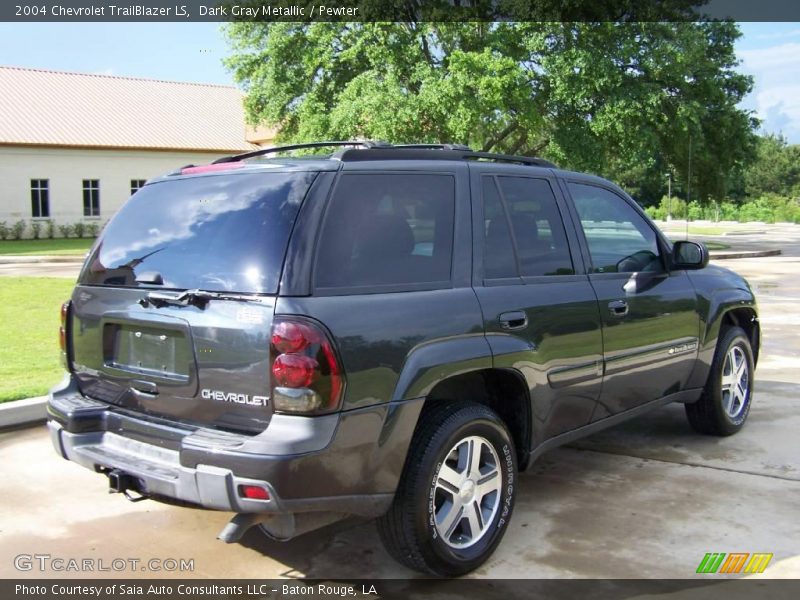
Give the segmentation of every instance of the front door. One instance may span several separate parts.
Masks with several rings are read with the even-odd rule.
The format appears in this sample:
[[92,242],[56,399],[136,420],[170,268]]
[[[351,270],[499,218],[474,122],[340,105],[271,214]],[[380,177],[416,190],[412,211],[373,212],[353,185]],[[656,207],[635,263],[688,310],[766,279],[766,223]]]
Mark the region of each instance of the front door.
[[632,201],[617,191],[588,181],[573,180],[566,184],[579,220],[591,268],[589,278],[597,296],[602,321],[605,370],[601,396],[593,420],[598,420],[681,390],[688,378],[698,352],[699,317],[694,289],[685,271],[668,272],[665,268],[665,245]]
[[565,206],[556,182],[548,170],[508,165],[498,171],[495,164],[490,171],[479,165],[470,165],[473,198],[480,197],[483,201],[474,203],[475,291],[482,307],[486,336],[492,350],[494,367],[514,369],[522,374],[530,391],[532,406],[534,444],[589,423],[599,396],[602,371],[602,347],[600,317],[594,292],[584,270],[574,227],[564,225]]

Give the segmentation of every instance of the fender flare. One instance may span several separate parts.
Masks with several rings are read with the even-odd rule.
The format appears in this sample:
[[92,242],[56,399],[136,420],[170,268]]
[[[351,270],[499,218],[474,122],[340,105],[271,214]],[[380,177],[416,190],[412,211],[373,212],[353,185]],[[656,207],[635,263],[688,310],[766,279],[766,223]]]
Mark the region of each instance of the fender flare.
[[417,346],[410,351],[404,363],[393,394],[392,401],[407,400],[426,397],[437,384],[448,378],[470,372],[493,368],[493,359],[491,349],[483,333],[431,341]]
[[725,288],[713,291],[710,296],[699,298],[701,302],[708,303],[700,313],[704,318],[701,322],[700,340],[696,364],[687,383],[686,388],[701,388],[705,386],[713,359],[722,322],[726,314],[733,310],[744,308],[750,309],[757,314],[755,298],[749,290],[738,288]]

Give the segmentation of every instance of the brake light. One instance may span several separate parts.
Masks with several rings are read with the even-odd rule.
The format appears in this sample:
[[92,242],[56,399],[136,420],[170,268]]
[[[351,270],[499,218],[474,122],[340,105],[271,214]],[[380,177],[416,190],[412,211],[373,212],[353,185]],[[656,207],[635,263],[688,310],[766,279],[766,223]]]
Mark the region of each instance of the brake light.
[[313,358],[307,356],[296,354],[279,354],[273,363],[272,372],[275,382],[279,386],[297,388],[306,387],[310,386],[314,378],[318,364]]
[[319,414],[335,411],[340,407],[344,385],[341,366],[329,336],[321,325],[305,318],[276,316],[273,322],[271,338],[271,382],[273,407],[276,412]]
[[281,353],[296,353],[302,351],[310,342],[313,336],[313,331],[310,330],[302,323],[290,321],[281,321],[273,325],[271,341],[274,347]]
[[245,166],[244,163],[228,163],[210,164],[197,166],[185,167],[180,170],[180,175],[196,174],[208,172],[213,172],[237,169]]
[[238,492],[239,490],[239,496],[244,498],[256,500],[269,500],[270,498],[269,492],[264,487],[253,485],[239,485]]

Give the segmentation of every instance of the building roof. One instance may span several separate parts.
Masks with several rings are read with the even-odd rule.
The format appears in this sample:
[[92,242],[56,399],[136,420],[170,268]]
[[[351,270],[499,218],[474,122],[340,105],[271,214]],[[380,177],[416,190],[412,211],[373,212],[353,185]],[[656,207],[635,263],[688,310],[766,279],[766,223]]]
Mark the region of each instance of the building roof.
[[234,152],[253,150],[255,146],[247,142],[248,129],[245,123],[242,92],[235,87],[178,82],[0,66],[0,145],[33,145],[108,148]]

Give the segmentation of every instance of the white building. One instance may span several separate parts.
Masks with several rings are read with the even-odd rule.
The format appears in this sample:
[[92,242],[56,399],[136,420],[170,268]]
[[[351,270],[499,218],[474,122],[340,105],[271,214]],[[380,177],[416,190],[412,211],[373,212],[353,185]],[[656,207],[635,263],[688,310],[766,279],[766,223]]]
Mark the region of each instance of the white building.
[[58,225],[73,224],[78,221],[104,223],[145,180],[188,164],[204,164],[220,156],[248,151],[272,140],[274,131],[248,129],[245,123],[241,92],[234,87],[62,72],[0,66],[0,219],[9,225],[20,220],[28,222],[51,219]]

